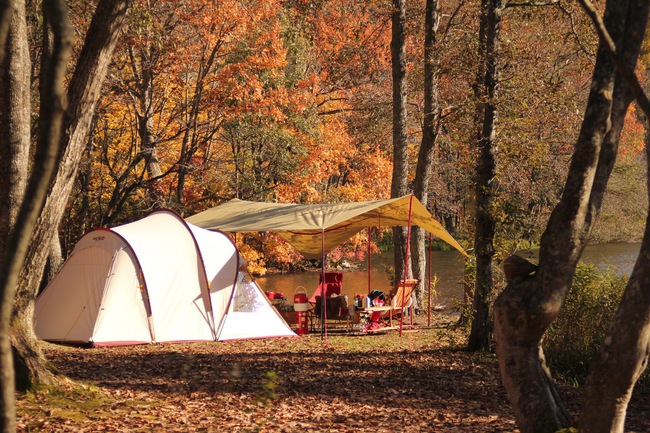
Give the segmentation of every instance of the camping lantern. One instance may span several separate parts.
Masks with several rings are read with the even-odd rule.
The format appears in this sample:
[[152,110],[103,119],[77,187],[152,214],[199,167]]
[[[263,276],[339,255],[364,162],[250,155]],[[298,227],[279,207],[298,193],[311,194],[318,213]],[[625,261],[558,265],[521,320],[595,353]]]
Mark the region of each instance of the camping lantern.
[[296,325],[297,323],[296,332],[298,335],[302,335],[307,334],[308,330],[308,326],[307,313],[309,308],[307,295],[305,289],[301,287],[295,290],[302,289],[302,293],[295,292],[294,297],[294,309],[296,316]]

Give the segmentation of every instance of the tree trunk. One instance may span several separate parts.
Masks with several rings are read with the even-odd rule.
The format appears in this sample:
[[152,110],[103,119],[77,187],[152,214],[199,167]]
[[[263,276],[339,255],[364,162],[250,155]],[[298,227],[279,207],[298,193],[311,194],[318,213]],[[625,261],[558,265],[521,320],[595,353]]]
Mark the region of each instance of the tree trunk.
[[46,265],[44,278],[42,280],[39,289],[39,293],[54,277],[58,272],[64,261],[61,247],[60,238],[58,231],[55,232],[51,242],[50,241],[48,259]]
[[[580,417],[581,430],[588,432],[623,432],[627,406],[632,394],[633,387],[647,365],[650,354],[650,278],[650,214],[647,219],[643,240],[638,257],[610,329],[598,354],[592,362],[583,400]],[[644,117],[646,132],[646,162],[650,165],[650,136],[649,113],[645,110]],[[647,21],[636,20],[626,22],[628,30],[643,35]],[[639,7],[632,2],[630,9],[633,13],[643,14],[644,8]],[[650,172],[645,186],[650,198]],[[636,55],[635,51],[626,51],[624,55]],[[613,133],[605,138],[612,139]],[[645,6],[646,17],[649,8]],[[614,101],[615,106],[622,102]]]
[[[16,428],[14,391],[15,387],[14,360],[11,343],[10,330],[13,331],[12,316],[12,307],[21,267],[27,254],[27,247],[56,165],[66,105],[64,82],[67,61],[72,51],[73,28],[67,17],[67,4],[61,0],[44,3],[43,8],[45,35],[51,30],[53,39],[52,52],[44,51],[41,71],[39,131],[33,169],[28,181],[24,197],[20,205],[15,223],[9,233],[6,250],[12,253],[3,255],[0,270],[0,298],[1,302],[0,331],[0,363],[2,394],[0,401],[0,425],[2,432],[13,432]],[[11,34],[17,44],[27,44],[27,40],[22,38],[26,33]],[[19,20],[24,20],[24,9],[21,16],[15,16]],[[18,28],[12,24],[12,29]],[[21,110],[25,107],[15,107]],[[28,326],[31,330],[31,321]],[[18,356],[17,363],[21,362]],[[29,360],[36,359],[32,356]]]
[[634,385],[647,366],[650,353],[650,287],[648,283],[650,279],[650,217],[646,223],[644,238],[638,258],[620,304],[612,326],[598,355],[592,363],[590,369],[590,374],[585,387],[585,393],[580,418],[580,430],[586,432],[623,433],[627,406],[630,400]]
[[[426,0],[425,26],[424,63],[424,117],[422,141],[419,152],[414,183],[414,194],[426,208],[428,204],[428,194],[436,142],[439,126],[438,79],[438,63],[436,55],[436,35],[439,21],[437,0]],[[425,300],[428,288],[426,277],[426,234],[424,230],[418,227],[414,227],[412,233],[411,249],[412,253],[413,273],[414,278],[418,279],[419,283],[415,291],[415,304],[416,308]]]
[[[406,22],[405,11],[405,0],[393,0],[392,27],[391,53],[392,65],[393,95],[393,170],[391,188],[391,197],[396,198],[407,194],[408,145],[407,140],[407,114],[406,110],[407,100],[406,66],[405,49],[405,26]],[[395,267],[395,278],[399,281],[405,274],[410,276],[410,269],[405,269],[407,229],[403,227],[393,227]]]
[[0,254],[4,255],[7,250],[6,246],[9,234],[14,224],[20,204],[23,200],[27,179],[30,144],[30,124],[31,120],[30,91],[30,61],[27,43],[28,37],[24,11],[25,7],[24,1],[16,1],[15,6],[16,10],[11,23],[11,31],[5,48],[7,55],[0,65],[0,141],[0,184],[4,186],[0,191]]
[[[494,310],[496,347],[502,378],[515,414],[517,424],[522,432],[552,432],[568,425],[569,417],[547,374],[540,374],[539,369],[546,370],[541,344],[543,334],[556,317],[570,287],[577,263],[583,250],[601,204],[607,182],[614,164],[623,123],[631,98],[627,86],[616,72],[616,68],[601,42],[599,49],[583,124],[575,148],[562,198],[552,214],[541,240],[539,262],[536,271],[506,274],[508,285],[495,302]],[[629,72],[634,70],[643,35],[648,19],[648,2],[644,0],[620,1],[609,0],[606,5],[605,24],[616,47],[620,66]],[[604,401],[599,403],[609,407],[619,404],[626,406],[626,400],[617,402],[622,396],[602,393]],[[589,422],[586,410],[581,417],[586,426]],[[626,375],[619,367],[615,376]],[[596,416],[591,405],[589,415]],[[594,376],[593,372],[590,386],[594,387]],[[585,429],[581,425],[581,431],[602,431]],[[620,308],[625,309],[627,298]]]
[[162,175],[162,171],[157,153],[157,139],[154,130],[154,126],[152,109],[153,87],[153,79],[150,72],[144,74],[147,78],[143,84],[144,87],[140,89],[142,96],[139,102],[139,110],[138,118],[140,146],[146,165],[147,172],[150,178],[156,178]]
[[[130,0],[102,0],[98,5],[68,89],[69,108],[65,118],[66,126],[62,141],[63,148],[60,157],[57,173],[48,193],[45,204],[40,214],[26,254],[26,259],[20,273],[14,305],[14,315],[17,321],[11,328],[17,330],[31,323],[31,309],[43,274],[49,251],[47,247],[52,241],[53,235],[63,216],[69,195],[72,190],[99,92],[116,43],[125,19]],[[29,358],[37,348],[37,340],[29,336],[22,347],[15,347],[18,358],[17,367],[30,366]],[[29,378],[30,383],[38,382],[42,378],[38,375],[44,370],[40,367],[29,371],[22,371],[17,373]],[[22,336],[16,336],[15,341],[22,341]]]
[[478,71],[484,75],[477,78],[479,112],[483,117],[476,120],[481,123],[478,141],[479,158],[477,163],[476,180],[476,228],[475,233],[476,279],[472,302],[472,322],[468,345],[468,350],[489,350],[491,342],[491,316],[489,307],[493,289],[493,269],[495,222],[492,213],[495,190],[496,160],[495,129],[497,113],[496,100],[498,87],[499,67],[498,41],[501,18],[503,8],[501,0],[484,0],[482,4],[481,29],[480,33],[485,39],[479,42],[479,58],[482,63]]
[[148,191],[150,206],[154,207],[164,207],[163,197],[158,190],[159,179],[162,174],[162,170],[157,153],[158,140],[155,134],[153,114],[154,109],[153,105],[154,85],[156,61],[159,57],[157,50],[152,43],[141,51],[129,48],[131,68],[134,72],[136,84],[131,93],[134,101],[138,124],[138,135],[140,147],[140,157],[144,160],[147,174],[150,180]]
[[0,56],[0,183],[4,186],[0,191],[0,261],[2,265],[0,287],[1,298],[0,335],[0,430],[3,432],[16,431],[14,398],[15,380],[12,355],[8,329],[10,319],[11,303],[14,295],[11,276],[7,273],[12,266],[8,253],[15,242],[18,211],[24,198],[27,181],[28,158],[30,147],[30,120],[31,112],[29,91],[30,75],[30,61],[27,46],[27,30],[24,0],[16,0],[14,5],[0,4],[0,15],[7,20],[6,37],[0,37],[0,49],[4,54]]

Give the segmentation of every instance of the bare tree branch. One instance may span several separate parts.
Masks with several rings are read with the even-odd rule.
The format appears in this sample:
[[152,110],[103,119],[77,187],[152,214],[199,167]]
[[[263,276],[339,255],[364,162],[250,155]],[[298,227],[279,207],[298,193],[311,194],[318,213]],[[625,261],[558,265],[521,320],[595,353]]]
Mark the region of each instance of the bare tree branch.
[[[589,60],[593,56],[593,52],[590,52],[583,42],[579,36],[578,32],[576,29],[575,21],[572,13],[567,9],[559,2],[555,5],[562,13],[568,17],[570,24],[571,28],[571,32],[574,36],[575,40],[582,51],[586,54]],[[592,60],[592,64],[594,63]]]
[[559,0],[550,0],[552,1],[542,2],[535,2],[507,3],[504,8],[523,7],[540,7],[555,6],[559,4]]

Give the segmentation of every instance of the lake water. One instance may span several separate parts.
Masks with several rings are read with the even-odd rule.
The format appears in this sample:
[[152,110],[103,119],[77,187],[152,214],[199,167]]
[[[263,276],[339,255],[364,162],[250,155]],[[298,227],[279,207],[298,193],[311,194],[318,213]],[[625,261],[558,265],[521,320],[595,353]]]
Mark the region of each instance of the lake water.
[[[629,276],[635,263],[638,254],[640,250],[640,243],[608,243],[610,244],[588,245],[583,252],[581,259],[584,263],[595,265],[599,271],[611,271],[620,275]],[[533,262],[537,260],[537,251],[520,253],[524,258],[533,258]]]
[[[439,278],[435,288],[435,293],[432,297],[432,305],[453,306],[463,297],[463,284],[464,260],[461,254],[456,251],[433,251],[432,256],[431,275]],[[389,252],[379,255],[373,255],[371,259],[371,271],[369,276],[367,267],[344,271],[342,291],[351,299],[356,294],[368,293],[369,289],[375,289],[388,293],[391,289],[386,269],[393,265],[393,254]],[[629,277],[640,248],[640,243],[611,243],[587,246],[581,259],[587,263],[596,265],[600,270],[610,270]],[[271,275],[255,279],[263,291],[282,292],[292,304],[294,292],[304,288],[309,297],[316,290],[319,279],[319,272],[298,273]],[[533,252],[521,252],[522,256],[535,257]]]

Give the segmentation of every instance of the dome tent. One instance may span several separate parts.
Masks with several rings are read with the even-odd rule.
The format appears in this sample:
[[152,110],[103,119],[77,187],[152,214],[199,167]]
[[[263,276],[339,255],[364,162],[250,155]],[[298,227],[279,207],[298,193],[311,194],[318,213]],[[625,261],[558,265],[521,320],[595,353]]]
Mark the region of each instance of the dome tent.
[[245,264],[231,239],[222,232],[206,230],[187,223],[173,211],[159,209],[140,220],[110,229],[96,229],[83,236],[62,268],[36,300],[34,318],[34,328],[37,336],[43,340],[99,346],[170,342],[208,341],[291,336],[296,336],[245,270]]

